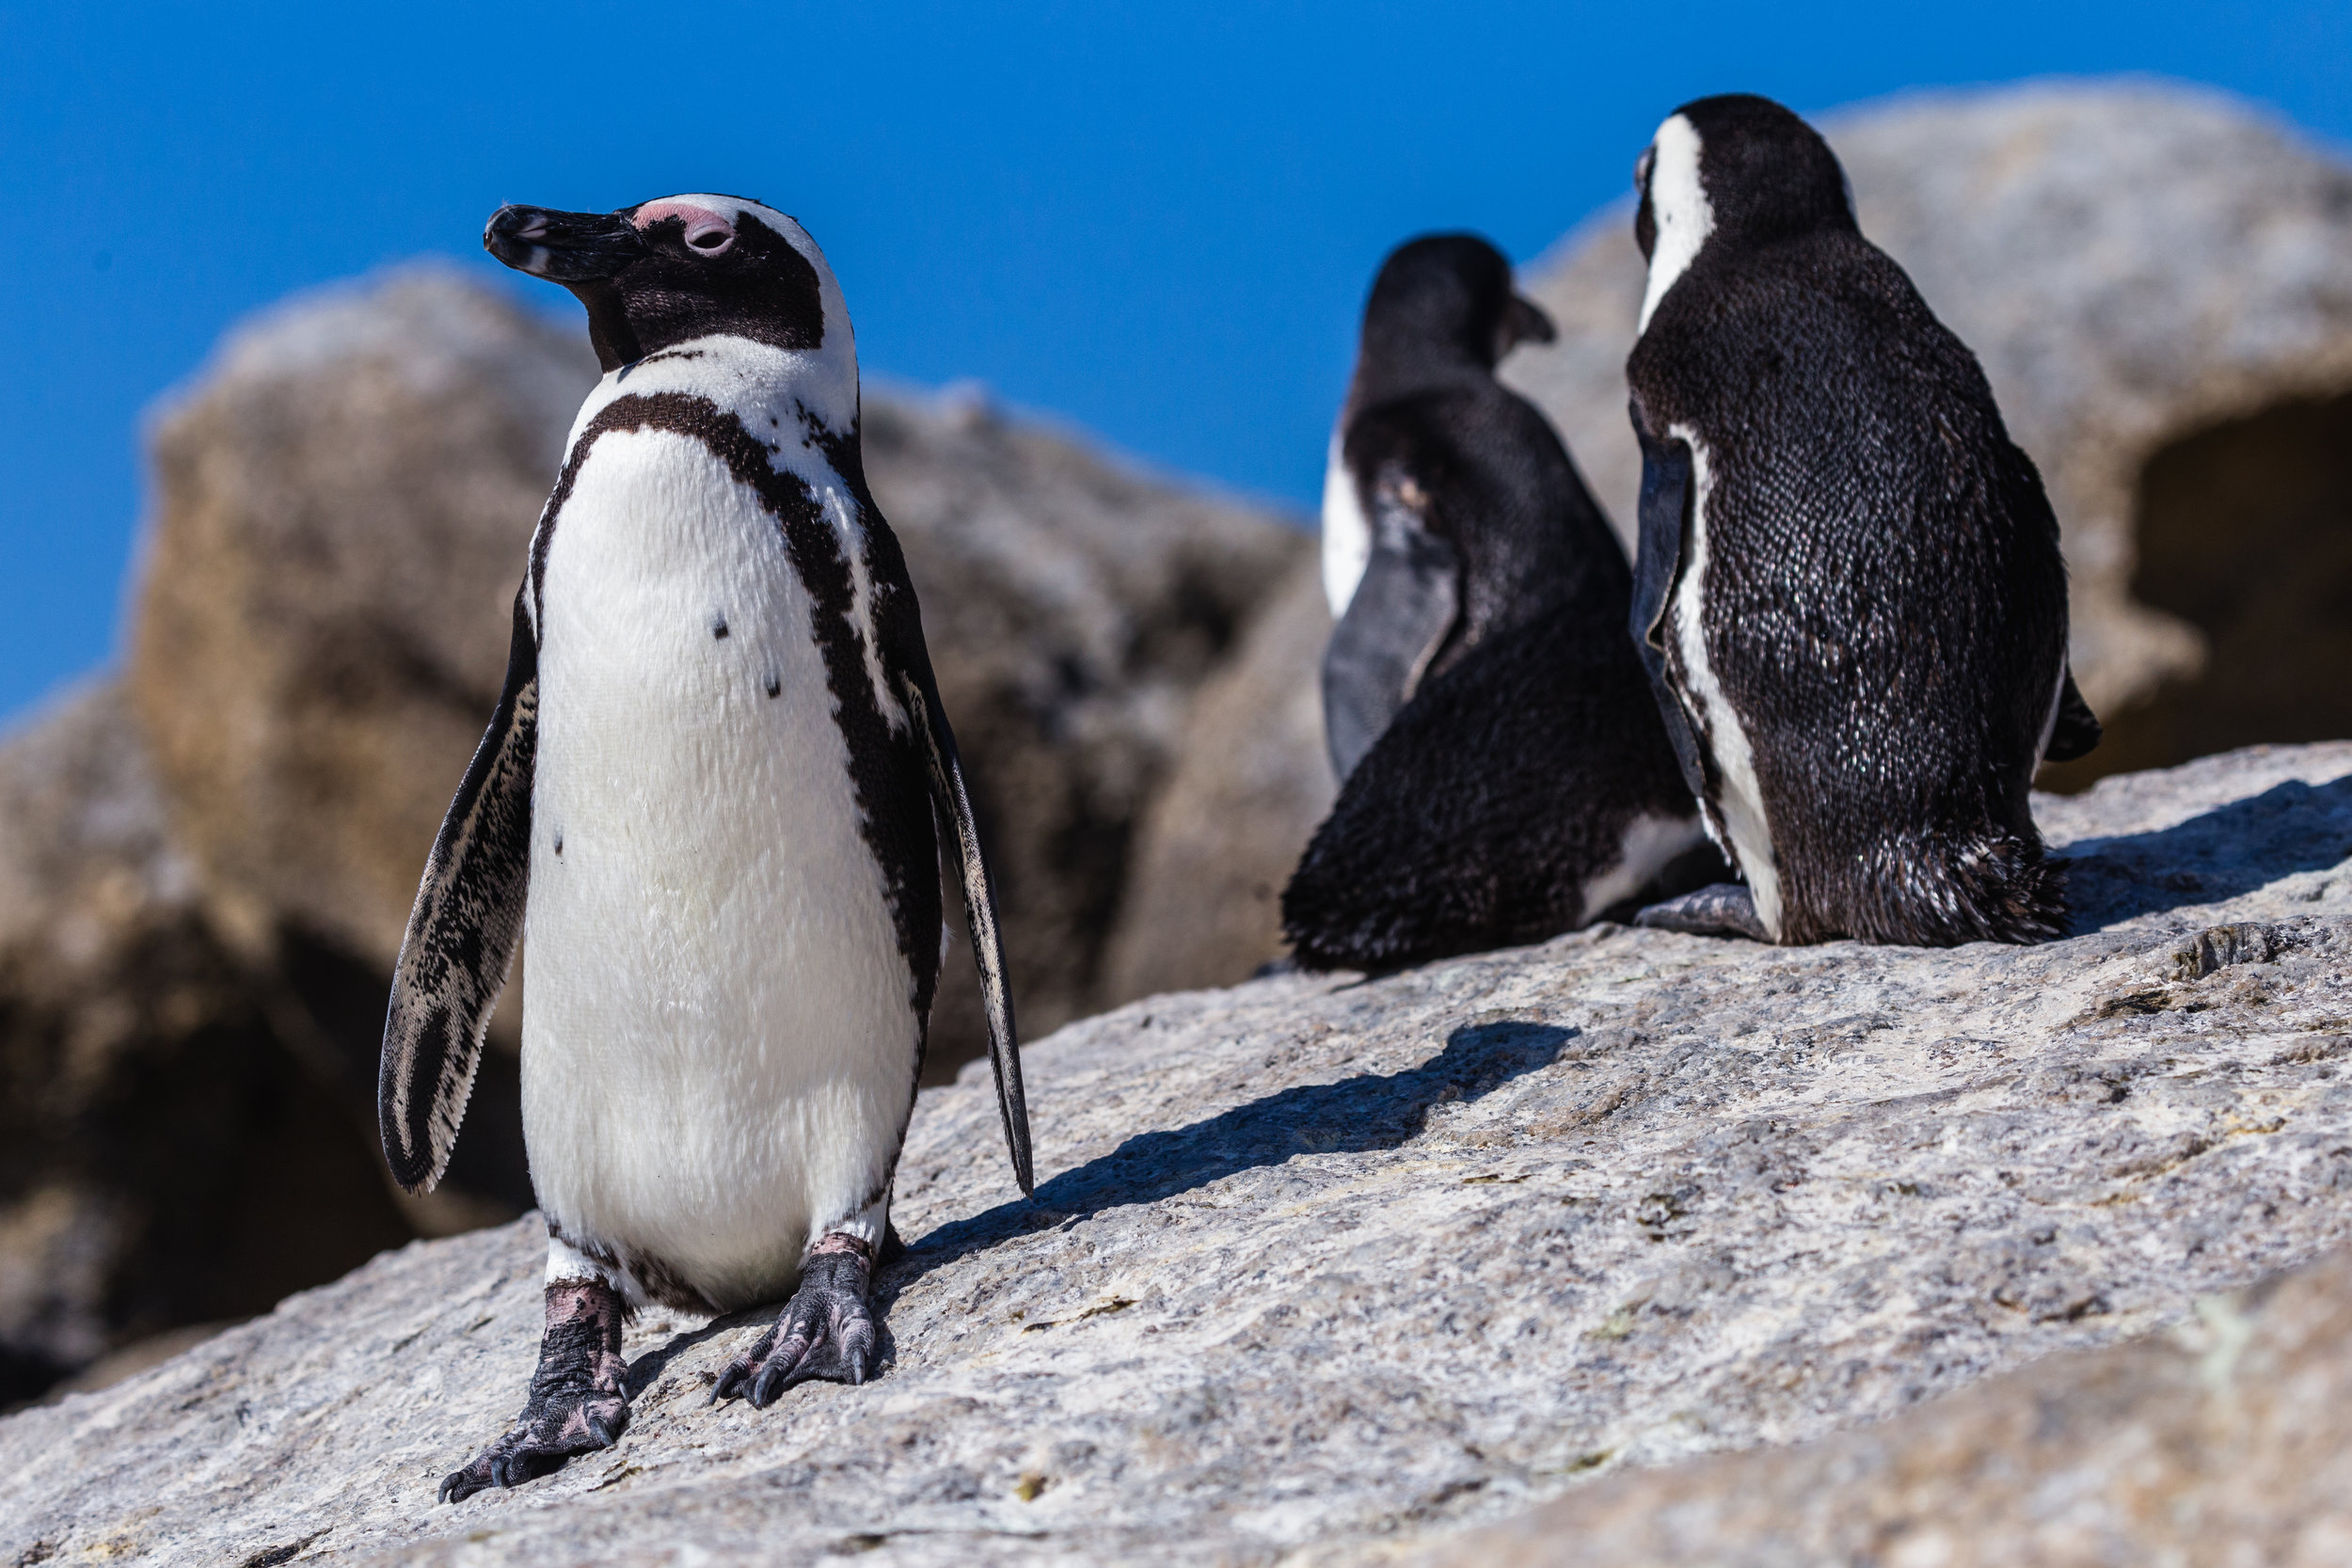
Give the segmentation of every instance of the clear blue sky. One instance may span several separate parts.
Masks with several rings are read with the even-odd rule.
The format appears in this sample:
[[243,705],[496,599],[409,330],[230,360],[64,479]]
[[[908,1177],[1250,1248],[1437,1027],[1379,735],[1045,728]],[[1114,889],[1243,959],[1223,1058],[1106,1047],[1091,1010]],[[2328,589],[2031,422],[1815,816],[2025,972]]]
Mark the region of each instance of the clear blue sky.
[[477,233],[501,200],[599,210],[685,188],[752,194],[801,216],[826,248],[848,293],[868,372],[929,384],[977,377],[1007,402],[1064,417],[1155,464],[1309,507],[1369,272],[1395,240],[1431,227],[1476,227],[1523,261],[1625,187],[1646,134],[1677,102],[1710,90],[1757,89],[1810,113],[1909,87],[2134,70],[2229,87],[2331,139],[2352,139],[2352,6],[2296,3],[1762,7],[1702,4],[1110,6],[740,5],[94,7],[0,2],[0,187],[16,238],[0,252],[0,300],[9,325],[0,392],[0,720],[111,655],[144,483],[136,444],[141,409],[196,369],[226,325],[288,292],[431,251],[482,261]]

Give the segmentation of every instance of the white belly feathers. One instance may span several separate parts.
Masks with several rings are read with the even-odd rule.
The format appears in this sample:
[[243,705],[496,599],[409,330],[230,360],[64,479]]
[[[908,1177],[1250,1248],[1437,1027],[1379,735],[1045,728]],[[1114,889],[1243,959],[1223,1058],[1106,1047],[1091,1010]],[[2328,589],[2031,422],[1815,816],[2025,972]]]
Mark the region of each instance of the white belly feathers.
[[1692,528],[1670,610],[1672,631],[1684,675],[1684,693],[1703,732],[1720,781],[1720,798],[1715,803],[1728,849],[1748,882],[1756,911],[1766,929],[1776,937],[1781,929],[1781,899],[1772,837],[1749,740],[1710,664],[1705,638],[1702,610],[1708,554],[1707,514],[1711,477],[1707,448],[1693,428],[1677,423],[1669,435],[1687,443],[1692,453]]
[[582,1243],[655,1254],[722,1307],[774,1295],[817,1230],[855,1215],[887,1178],[913,1095],[919,1024],[881,871],[868,850],[806,592],[791,570],[778,524],[696,441],[665,431],[605,434],[589,451],[548,544],[541,605],[538,740],[526,943],[523,1101],[533,1182],[549,1219]]

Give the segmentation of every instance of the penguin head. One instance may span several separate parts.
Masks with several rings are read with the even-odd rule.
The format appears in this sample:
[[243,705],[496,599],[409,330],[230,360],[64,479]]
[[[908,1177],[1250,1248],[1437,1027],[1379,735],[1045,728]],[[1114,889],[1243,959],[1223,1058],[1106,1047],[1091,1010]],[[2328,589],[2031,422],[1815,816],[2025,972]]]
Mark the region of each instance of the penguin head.
[[607,372],[699,337],[732,336],[789,351],[845,354],[854,374],[854,346],[839,288],[821,251],[797,220],[756,202],[734,197],[696,194],[661,198],[607,214],[576,213],[509,204],[493,214],[483,232],[485,250],[510,267],[562,284],[580,299],[589,316],[592,341]]
[[1666,292],[1705,250],[1736,252],[1826,229],[1858,233],[1849,182],[1823,137],[1793,112],[1761,96],[1731,93],[1688,103],[1663,122],[1635,167],[1640,201],[1635,222],[1635,237],[1649,265],[1648,284],[1640,317],[1642,330]]
[[1420,236],[1400,245],[1387,257],[1374,283],[1363,320],[1359,378],[1368,371],[1385,385],[1421,373],[1471,369],[1487,373],[1518,341],[1552,341],[1554,325],[1538,307],[1514,293],[1511,264],[1494,245],[1473,234],[1453,233]]

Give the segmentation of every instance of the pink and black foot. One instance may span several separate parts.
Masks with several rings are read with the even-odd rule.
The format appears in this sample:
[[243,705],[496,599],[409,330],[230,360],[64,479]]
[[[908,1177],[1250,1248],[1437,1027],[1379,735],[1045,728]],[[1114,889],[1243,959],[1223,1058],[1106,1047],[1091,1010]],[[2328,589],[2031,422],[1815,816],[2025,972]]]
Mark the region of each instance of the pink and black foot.
[[1637,926],[1704,935],[1742,937],[1768,943],[1772,939],[1755,908],[1750,888],[1742,883],[1715,883],[1640,911],[1633,921]]
[[613,1446],[625,1429],[629,1415],[621,1347],[626,1307],[613,1288],[600,1280],[570,1280],[547,1286],[546,1323],[538,1366],[531,1383],[527,1405],[511,1429],[465,1466],[445,1478],[438,1492],[441,1501],[456,1502],[490,1487],[512,1487],[554,1471],[574,1455]]
[[862,1385],[871,1365],[878,1335],[867,1299],[872,1253],[866,1242],[836,1232],[820,1240],[808,1257],[799,1289],[775,1322],[746,1353],[730,1363],[714,1386],[712,1403],[740,1395],[757,1408],[766,1408],[792,1386],[817,1379]]

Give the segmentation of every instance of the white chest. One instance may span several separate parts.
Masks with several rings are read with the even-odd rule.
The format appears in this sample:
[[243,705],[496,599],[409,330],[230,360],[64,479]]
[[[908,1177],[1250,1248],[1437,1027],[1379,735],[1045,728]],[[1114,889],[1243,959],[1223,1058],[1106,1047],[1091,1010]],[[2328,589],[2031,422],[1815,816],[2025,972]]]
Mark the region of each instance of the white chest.
[[541,599],[539,724],[525,956],[524,1086],[526,1134],[541,1204],[570,1234],[658,1255],[717,1300],[755,1299],[795,1266],[809,1232],[867,1203],[891,1165],[912,1096],[919,1026],[881,870],[868,848],[809,595],[794,572],[777,521],[693,439],[665,431],[604,434],[589,451],[548,543]]

